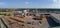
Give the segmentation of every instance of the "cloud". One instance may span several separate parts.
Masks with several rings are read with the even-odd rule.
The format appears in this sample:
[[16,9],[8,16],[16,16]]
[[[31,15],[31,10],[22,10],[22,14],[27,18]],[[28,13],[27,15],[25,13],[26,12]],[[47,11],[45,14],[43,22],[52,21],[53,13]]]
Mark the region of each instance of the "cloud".
[[4,2],[0,2],[0,5],[4,5],[5,3]]
[[60,8],[60,0],[53,0],[53,4],[50,6],[53,8]]
[[53,4],[48,6],[42,7],[45,8],[60,8],[60,4]]
[[60,4],[60,0],[53,0],[54,3]]
[[49,5],[41,7],[42,8],[60,8],[60,4],[53,4]]
[[53,3],[51,5],[44,7],[47,8],[60,8],[60,0],[53,0]]
[[25,4],[29,4],[29,2],[25,2]]

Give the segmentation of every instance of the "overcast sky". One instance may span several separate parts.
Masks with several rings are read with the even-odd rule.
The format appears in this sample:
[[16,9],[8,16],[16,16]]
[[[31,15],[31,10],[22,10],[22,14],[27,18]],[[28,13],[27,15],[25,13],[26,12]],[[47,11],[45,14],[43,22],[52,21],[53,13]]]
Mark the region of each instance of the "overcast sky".
[[0,8],[60,8],[60,0],[0,0]]

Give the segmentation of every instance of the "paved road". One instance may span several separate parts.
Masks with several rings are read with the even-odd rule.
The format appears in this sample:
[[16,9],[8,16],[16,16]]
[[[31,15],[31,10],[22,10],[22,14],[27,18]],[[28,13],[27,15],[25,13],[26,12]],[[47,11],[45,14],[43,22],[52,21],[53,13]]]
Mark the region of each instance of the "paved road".
[[2,21],[1,20],[0,18],[0,24],[1,28],[6,28]]

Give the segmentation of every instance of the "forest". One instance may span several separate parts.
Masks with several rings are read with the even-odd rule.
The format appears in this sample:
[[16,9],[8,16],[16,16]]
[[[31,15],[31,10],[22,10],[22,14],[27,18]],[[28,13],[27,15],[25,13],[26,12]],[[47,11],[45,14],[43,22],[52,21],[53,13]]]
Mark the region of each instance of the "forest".
[[25,10],[34,11],[32,10],[37,11],[35,10],[40,11],[60,11],[60,9],[51,9],[43,8],[45,9],[41,8],[21,8],[13,9],[15,8],[12,9],[8,8],[10,9],[4,8],[6,9],[0,9],[0,12],[4,12],[15,11],[21,11]]

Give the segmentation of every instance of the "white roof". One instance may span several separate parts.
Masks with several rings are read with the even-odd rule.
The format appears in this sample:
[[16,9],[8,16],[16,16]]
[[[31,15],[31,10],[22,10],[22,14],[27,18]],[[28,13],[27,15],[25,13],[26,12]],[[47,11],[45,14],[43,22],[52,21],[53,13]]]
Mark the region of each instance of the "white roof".
[[56,19],[60,21],[60,14],[51,14],[52,16],[56,18]]

